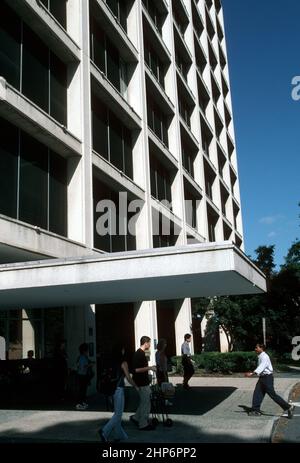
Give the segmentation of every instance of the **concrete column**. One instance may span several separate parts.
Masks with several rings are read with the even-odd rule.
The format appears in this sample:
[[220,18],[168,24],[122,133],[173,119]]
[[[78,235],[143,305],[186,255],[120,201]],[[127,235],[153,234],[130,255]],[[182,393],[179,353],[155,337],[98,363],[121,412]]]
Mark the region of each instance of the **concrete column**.
[[155,345],[158,338],[157,326],[157,322],[156,305],[155,301],[145,301],[135,304],[134,310],[135,320],[134,318],[135,341],[135,345],[137,350],[140,346],[140,340],[142,336],[149,336],[151,339],[151,343],[150,364],[155,364]]
[[[175,326],[176,348],[176,355],[181,355],[181,346],[184,341],[184,336],[187,332],[192,334],[191,329],[192,320],[191,309],[191,299],[186,299],[183,301],[178,301],[178,305],[175,309]],[[193,348],[193,338],[191,344],[191,352],[193,353],[194,349]]]
[[69,159],[68,168],[68,237],[72,239],[83,243],[93,248],[93,204],[92,181],[92,151],[91,128],[91,109],[89,41],[90,40],[89,21],[89,2],[83,2],[76,0],[68,5],[68,31],[81,47],[81,62],[69,66],[68,75],[68,129],[78,138],[82,141],[82,157]]
[[[35,352],[35,335],[34,328],[31,323],[30,319],[23,319],[28,317],[26,310],[22,310],[22,355],[23,358],[27,358],[27,354],[28,350],[34,350]],[[34,351],[35,355],[36,357],[36,351],[35,353]]]
[[229,345],[228,340],[224,331],[220,326],[219,328],[219,332],[220,348],[220,352],[229,352]]
[[6,358],[6,342],[4,337],[0,336],[0,360],[5,360]]

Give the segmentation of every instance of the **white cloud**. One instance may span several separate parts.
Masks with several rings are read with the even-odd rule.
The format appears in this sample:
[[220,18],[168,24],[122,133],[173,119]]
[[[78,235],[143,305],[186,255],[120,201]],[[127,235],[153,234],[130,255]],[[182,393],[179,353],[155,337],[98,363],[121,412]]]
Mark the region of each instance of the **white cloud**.
[[267,238],[271,238],[277,236],[277,233],[275,231],[271,231],[267,236],[269,237]]
[[280,214],[276,214],[278,215],[269,216],[261,217],[263,218],[259,219],[259,223],[261,223],[265,225],[270,225],[274,224],[274,223],[279,221],[284,218],[284,216]]

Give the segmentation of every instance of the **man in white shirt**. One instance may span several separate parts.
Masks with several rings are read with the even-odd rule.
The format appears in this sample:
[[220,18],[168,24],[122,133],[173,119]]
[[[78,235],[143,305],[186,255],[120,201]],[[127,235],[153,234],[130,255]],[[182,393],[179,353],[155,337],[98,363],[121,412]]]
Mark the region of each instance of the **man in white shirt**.
[[191,339],[191,334],[188,333],[184,335],[184,341],[181,347],[182,361],[183,371],[184,369],[183,376],[183,386],[186,390],[190,387],[188,383],[188,382],[195,372],[192,359],[191,358],[190,344],[192,337]]
[[294,405],[291,405],[287,402],[275,392],[274,388],[274,384],[273,369],[269,355],[265,351],[265,344],[256,344],[255,351],[258,356],[258,366],[253,372],[249,372],[245,374],[246,377],[250,377],[256,374],[259,378],[257,383],[253,394],[252,405],[252,410],[249,414],[256,416],[261,415],[260,408],[262,402],[264,398],[265,394],[268,394],[273,401],[274,401],[286,411],[287,411],[289,419],[293,416]]

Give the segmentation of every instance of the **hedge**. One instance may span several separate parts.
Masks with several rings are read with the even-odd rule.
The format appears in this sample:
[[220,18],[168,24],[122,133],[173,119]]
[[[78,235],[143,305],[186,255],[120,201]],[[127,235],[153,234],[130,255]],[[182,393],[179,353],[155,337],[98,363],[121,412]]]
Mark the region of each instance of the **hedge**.
[[[257,356],[255,352],[232,352],[228,353],[212,352],[203,352],[205,353],[192,355],[192,358],[195,362],[195,370],[204,370],[209,373],[225,373],[229,374],[235,372],[242,372],[251,371],[257,367]],[[173,365],[175,366],[176,373],[182,374],[181,356],[174,356],[171,360]]]

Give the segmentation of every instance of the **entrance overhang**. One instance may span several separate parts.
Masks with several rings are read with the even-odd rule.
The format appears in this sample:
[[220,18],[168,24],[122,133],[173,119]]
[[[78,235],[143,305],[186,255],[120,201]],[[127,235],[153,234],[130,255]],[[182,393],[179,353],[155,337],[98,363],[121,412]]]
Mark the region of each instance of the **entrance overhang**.
[[6,309],[19,307],[26,308],[63,306],[155,300],[178,299],[189,297],[195,297],[262,293],[266,291],[266,282],[264,274],[231,242],[210,243],[107,254],[100,257],[91,256],[79,258],[55,259],[0,265],[0,308]]

